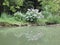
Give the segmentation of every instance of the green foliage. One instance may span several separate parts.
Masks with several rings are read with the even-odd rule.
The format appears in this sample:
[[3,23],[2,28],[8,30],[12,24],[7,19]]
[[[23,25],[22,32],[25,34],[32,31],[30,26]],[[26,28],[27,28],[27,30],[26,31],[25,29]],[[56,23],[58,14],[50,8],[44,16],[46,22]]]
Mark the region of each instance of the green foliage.
[[3,5],[7,5],[8,6],[13,5],[22,6],[23,5],[23,1],[25,0],[4,0],[4,1]]
[[[19,22],[34,22],[34,23],[37,22],[37,23],[42,25],[46,23],[54,23],[55,24],[55,23],[60,23],[60,16],[59,15],[60,15],[60,0],[35,0],[33,1],[33,0],[4,0],[3,6],[4,5],[5,10],[9,11],[9,10],[13,12],[16,12],[16,13],[14,13],[14,17],[11,16],[10,15],[6,14],[5,13],[1,15],[1,17],[2,19],[10,20],[12,19],[16,21],[19,21]],[[43,10],[40,13],[38,9],[40,9],[41,7],[40,7],[41,6],[40,3],[42,4],[42,8]],[[26,12],[24,15],[23,13],[19,12],[17,10],[21,10],[22,12]],[[42,1],[42,3],[40,1]],[[33,9],[34,7],[35,9]],[[12,17],[12,18],[9,17]],[[27,10],[28,9],[28,11]],[[27,12],[26,11],[27,11]]]
[[60,13],[59,14],[60,6],[60,2],[59,4],[60,0],[42,0],[42,5],[43,9],[42,13],[46,19],[46,22],[50,24],[53,24],[60,23],[60,15],[59,17]]
[[47,23],[56,24],[60,23],[60,16],[54,15],[56,16],[51,15],[47,17]]
[[[19,9],[21,5],[22,7],[24,0],[4,0],[4,1],[3,5],[7,7],[9,7],[9,8],[12,12],[16,12],[18,8]],[[6,10],[8,10],[7,8]]]
[[46,19],[49,15],[53,15],[51,12],[47,11],[42,11],[42,13]]
[[60,0],[42,0],[42,4],[43,10],[53,13],[55,15],[56,13],[57,15],[60,9]]
[[60,23],[60,16],[56,15],[54,15],[50,12],[45,11],[39,12],[39,10],[37,9],[27,9],[29,10],[25,13],[27,14],[24,14],[20,12],[16,12],[14,15],[15,19],[18,21],[23,21],[33,23],[37,23],[39,25],[46,25],[48,23],[52,24],[56,24]]
[[27,10],[27,9],[31,8],[29,9],[33,8],[41,10],[41,7],[39,2],[42,0],[4,0],[3,4],[4,6],[4,10],[5,12],[8,11],[6,12],[10,11],[14,13],[15,12],[19,11],[26,12]]
[[2,13],[1,17],[0,18],[0,22],[6,22],[10,24],[20,24],[21,22],[15,20],[15,18],[10,15],[6,14],[7,13]]
[[37,24],[40,25],[46,25],[47,20],[44,18],[42,19],[37,19]]
[[14,12],[14,16],[17,21],[23,21],[24,19],[24,14],[20,12],[16,12],[15,14]]
[[40,3],[42,3],[40,1],[42,0],[24,0],[24,2],[22,8],[21,7],[22,12],[27,12],[27,9],[31,9],[32,8],[42,10],[41,7],[42,7]]

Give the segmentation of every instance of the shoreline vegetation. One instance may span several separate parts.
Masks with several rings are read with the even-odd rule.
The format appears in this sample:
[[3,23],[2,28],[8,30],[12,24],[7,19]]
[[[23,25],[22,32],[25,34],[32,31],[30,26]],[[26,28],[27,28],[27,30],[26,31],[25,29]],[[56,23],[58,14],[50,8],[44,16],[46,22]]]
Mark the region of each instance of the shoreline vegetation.
[[49,24],[41,25],[34,23],[33,24],[31,23],[19,24],[11,24],[7,22],[0,22],[0,27],[19,27],[30,26],[60,26],[60,24]]

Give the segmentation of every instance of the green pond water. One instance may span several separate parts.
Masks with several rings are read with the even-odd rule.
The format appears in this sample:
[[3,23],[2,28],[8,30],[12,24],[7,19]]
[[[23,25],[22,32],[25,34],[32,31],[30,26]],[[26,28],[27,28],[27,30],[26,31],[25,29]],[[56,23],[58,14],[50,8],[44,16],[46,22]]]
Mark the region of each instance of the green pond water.
[[32,26],[30,27],[20,27],[6,28],[0,28],[0,45],[60,45],[60,27],[59,26],[55,27],[45,26],[33,26],[35,27]]

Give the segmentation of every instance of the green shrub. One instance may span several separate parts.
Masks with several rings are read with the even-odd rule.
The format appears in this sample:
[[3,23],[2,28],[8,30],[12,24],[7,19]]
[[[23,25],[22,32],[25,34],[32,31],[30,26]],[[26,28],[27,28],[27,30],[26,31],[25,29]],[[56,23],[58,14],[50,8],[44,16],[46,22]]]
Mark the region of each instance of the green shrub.
[[55,16],[51,15],[47,17],[47,23],[53,24],[57,24],[60,23],[60,16],[56,15]]
[[53,15],[51,12],[47,11],[42,11],[42,13],[44,16],[44,18],[46,18],[51,15]]
[[25,15],[24,14],[20,12],[16,12],[15,14],[14,12],[14,16],[17,21],[23,21]]
[[4,12],[1,14],[1,18],[6,19],[13,17],[13,16],[8,14]]
[[44,18],[42,19],[37,19],[37,24],[40,25],[46,25],[47,20]]
[[15,17],[12,16],[5,13],[2,13],[0,18],[0,22],[6,22],[12,24],[18,23],[17,24],[21,22],[15,20]]

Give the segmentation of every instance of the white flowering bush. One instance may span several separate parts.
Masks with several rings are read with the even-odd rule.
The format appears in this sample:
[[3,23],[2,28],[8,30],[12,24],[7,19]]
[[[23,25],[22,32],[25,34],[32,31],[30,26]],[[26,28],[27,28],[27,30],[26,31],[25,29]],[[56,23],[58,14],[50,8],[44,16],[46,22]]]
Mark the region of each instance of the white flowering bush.
[[25,20],[28,22],[36,22],[38,20],[36,19],[40,19],[44,18],[44,17],[41,12],[40,13],[38,9],[28,9],[28,11],[26,13]]
[[40,20],[44,18],[44,14],[43,16],[41,11],[40,13],[38,9],[28,9],[28,11],[24,14],[20,12],[18,12],[14,13],[14,16],[17,21],[23,21],[33,23],[42,22]]

